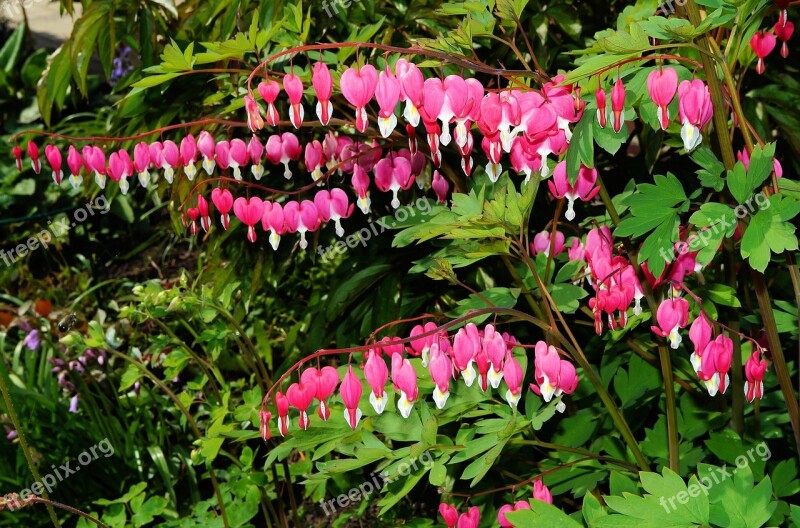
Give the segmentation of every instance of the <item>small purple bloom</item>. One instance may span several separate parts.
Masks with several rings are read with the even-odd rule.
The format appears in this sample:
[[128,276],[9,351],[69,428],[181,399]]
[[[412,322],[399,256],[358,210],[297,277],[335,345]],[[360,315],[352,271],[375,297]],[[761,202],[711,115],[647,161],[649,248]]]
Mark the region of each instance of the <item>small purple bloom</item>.
[[79,395],[77,394],[71,398],[69,410],[70,413],[77,413],[78,411]]
[[38,350],[40,346],[39,333],[39,329],[34,329],[29,332],[23,341],[26,347],[33,351]]
[[7,440],[12,441],[17,438],[18,434],[17,431],[12,429],[8,431],[7,436],[6,435]]

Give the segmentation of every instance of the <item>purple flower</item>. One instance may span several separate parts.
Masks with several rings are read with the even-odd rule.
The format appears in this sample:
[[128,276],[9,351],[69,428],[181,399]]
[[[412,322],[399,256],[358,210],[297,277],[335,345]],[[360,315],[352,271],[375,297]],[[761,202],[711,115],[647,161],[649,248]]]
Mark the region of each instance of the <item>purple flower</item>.
[[16,430],[10,429],[12,430],[8,430],[8,432],[6,436],[7,440],[12,441],[17,438],[18,434]]
[[80,395],[76,394],[71,398],[70,403],[69,412],[72,413],[77,413],[78,411],[79,396]]
[[39,333],[39,329],[34,329],[28,333],[23,342],[30,350],[34,351],[38,350],[40,346]]

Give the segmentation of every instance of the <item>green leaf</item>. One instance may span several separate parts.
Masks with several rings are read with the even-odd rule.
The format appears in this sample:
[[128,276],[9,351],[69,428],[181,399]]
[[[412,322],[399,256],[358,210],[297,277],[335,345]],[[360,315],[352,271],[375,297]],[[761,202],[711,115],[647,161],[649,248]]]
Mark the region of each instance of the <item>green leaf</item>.
[[566,162],[567,164],[567,173],[570,184],[574,185],[577,180],[581,164],[590,168],[594,167],[593,123],[595,120],[593,115],[589,112],[585,112],[581,119],[575,127],[570,144],[567,150]]
[[18,67],[17,62],[19,61],[22,48],[27,27],[24,22],[19,25],[9,37],[3,46],[0,50],[0,69],[7,74],[11,74]]
[[710,300],[718,304],[736,308],[741,307],[741,303],[738,298],[736,290],[731,286],[720,284],[709,284],[704,290]]
[[573,519],[561,510],[546,502],[535,499],[530,500],[531,509],[506,513],[506,518],[515,527],[525,528],[537,526],[542,526],[564,528],[582,528],[581,524]]
[[768,203],[754,215],[746,229],[741,241],[741,253],[749,262],[754,269],[763,272],[769,264],[771,252],[779,254],[787,250],[798,250],[798,242],[795,232],[795,226],[788,222],[800,212],[800,202],[789,198],[784,198],[780,193],[770,197]]

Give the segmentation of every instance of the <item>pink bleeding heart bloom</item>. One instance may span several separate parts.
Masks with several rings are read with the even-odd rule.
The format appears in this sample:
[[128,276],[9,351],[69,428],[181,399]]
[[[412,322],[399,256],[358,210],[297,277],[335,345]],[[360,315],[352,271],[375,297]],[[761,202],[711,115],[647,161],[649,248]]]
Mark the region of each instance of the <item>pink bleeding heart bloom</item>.
[[[573,393],[578,384],[578,377],[574,366],[569,361],[561,359],[556,349],[552,345],[548,346],[544,341],[538,341],[535,346],[535,384],[531,384],[530,388],[536,394],[542,396],[546,403],[554,397]],[[556,408],[560,413],[565,410],[564,402],[559,402]]]
[[330,416],[330,408],[326,401],[334,392],[339,382],[339,378],[337,370],[330,366],[326,366],[320,369],[316,368],[307,368],[301,375],[301,382],[315,387],[315,392],[314,396],[320,403],[318,410],[318,415],[326,422]]
[[368,123],[366,110],[365,108],[375,93],[378,81],[378,76],[377,72],[373,66],[368,64],[358,69],[351,67],[344,72],[340,80],[340,88],[342,93],[347,101],[356,108],[356,128],[359,132],[363,133],[366,129]]
[[184,168],[184,173],[189,181],[193,181],[193,180],[197,173],[196,161],[198,149],[197,148],[197,143],[193,135],[189,134],[182,139],[180,145],[180,155]]
[[244,96],[244,104],[247,115],[247,121],[248,127],[253,133],[263,128],[264,122],[261,114],[261,110],[258,104],[255,100],[252,95],[249,94]]
[[681,136],[684,142],[684,147],[687,152],[696,148],[702,141],[701,129],[710,121],[713,115],[713,106],[707,85],[697,78],[691,81],[685,80],[680,83],[678,88],[679,106],[679,114],[682,125]]
[[212,190],[211,198],[214,205],[220,214],[220,220],[224,229],[227,230],[229,226],[230,217],[229,213],[233,207],[233,198],[231,193],[228,189],[216,188]]
[[614,132],[618,132],[621,130],[624,120],[623,111],[624,113],[625,93],[625,89],[621,78],[618,78],[613,87],[611,93],[611,101],[613,120],[613,128]]
[[563,233],[559,231],[556,231],[554,244],[552,241],[551,232],[545,230],[534,236],[534,239],[530,246],[531,252],[535,255],[542,253],[549,257],[551,247],[553,247],[553,256],[557,255],[563,252],[565,248],[565,237]]
[[506,519],[505,514],[510,512],[517,511],[525,509],[530,509],[530,505],[527,501],[521,500],[514,505],[504,504],[498,511],[498,515],[497,517],[499,525],[504,528],[510,528],[514,526]]
[[364,214],[368,214],[372,200],[369,197],[369,186],[370,180],[366,171],[359,165],[355,165],[353,175],[351,179],[351,183],[355,190],[358,197],[358,206]]
[[502,334],[496,331],[495,327],[491,324],[486,324],[482,338],[482,348],[485,353],[491,367],[488,373],[488,382],[494,389],[498,388],[504,376],[504,364],[508,349]]
[[281,204],[276,202],[266,202],[262,218],[262,228],[266,231],[270,231],[269,241],[273,250],[277,250],[282,235],[287,231],[283,208]]
[[450,394],[449,389],[450,381],[453,376],[453,364],[449,357],[445,352],[441,350],[439,344],[435,342],[430,345],[429,353],[430,359],[428,366],[431,377],[435,384],[433,395],[434,400],[438,409],[443,409]]
[[299,224],[298,222],[297,232],[300,234],[301,239],[299,244],[302,249],[307,249],[308,243],[305,237],[307,232],[315,232],[321,225],[320,215],[313,201],[309,200],[303,200],[300,204],[298,215]]
[[289,99],[291,107],[290,116],[290,120],[294,127],[299,129],[303,121],[304,115],[304,109],[302,105],[303,89],[303,84],[299,77],[291,73],[284,76],[283,81],[283,87]]
[[400,398],[397,404],[398,409],[404,418],[408,418],[418,395],[417,378],[415,370],[408,359],[404,359],[401,354],[392,354],[391,359],[391,378],[396,390],[400,392]]
[[289,408],[289,399],[279,391],[275,394],[275,399],[278,415],[278,421],[279,431],[284,438],[288,434],[289,424],[288,416]]
[[[67,164],[71,173],[70,178],[70,182],[73,188],[77,188],[82,182],[81,172],[84,164],[80,154],[74,146],[70,145],[67,158]],[[147,159],[149,164],[149,153]],[[147,149],[147,145],[145,143],[145,149]]]
[[685,327],[688,322],[689,303],[686,299],[679,297],[672,299],[666,299],[658,306],[656,317],[658,326],[652,326],[651,329],[657,335],[667,338],[672,349],[677,349],[682,340],[679,330]]
[[713,336],[713,329],[704,312],[701,311],[692,323],[689,330],[689,337],[694,347],[694,351],[691,355],[691,363],[695,371],[699,373],[701,369],[701,361],[703,352]]
[[255,242],[257,237],[254,227],[262,218],[264,207],[264,202],[258,197],[253,197],[249,199],[241,197],[235,200],[233,206],[234,213],[238,219],[248,226],[247,233],[247,239],[251,242]]
[[581,241],[578,237],[572,237],[570,245],[568,251],[568,257],[570,261],[585,261],[585,249]]
[[468,387],[472,385],[476,377],[476,373],[473,365],[476,355],[482,349],[481,339],[477,328],[473,323],[469,323],[463,328],[459,329],[454,338],[453,343],[453,347],[451,356],[455,367],[457,371],[461,372],[463,380]]
[[763,31],[758,31],[751,36],[750,46],[758,59],[756,69],[757,73],[762,74],[765,70],[764,60],[763,59],[769,55],[775,47],[776,43],[776,38],[774,34]]
[[441,503],[439,507],[439,513],[443,520],[447,528],[455,528],[458,521],[458,513],[457,509],[453,506],[445,503]]
[[447,204],[447,197],[449,190],[449,184],[447,180],[441,176],[438,170],[434,170],[431,186],[435,193],[436,194],[438,203],[443,204]]
[[260,180],[264,173],[264,168],[261,162],[264,151],[264,146],[254,134],[247,144],[247,150],[251,164],[251,172],[256,180]]
[[516,407],[521,397],[522,382],[524,377],[524,373],[518,361],[508,352],[503,365],[503,377],[508,387],[505,396],[506,400],[512,408]]
[[283,210],[284,226],[284,233],[296,233],[300,226],[300,203],[296,201],[289,201],[284,204]]
[[385,389],[389,376],[389,371],[385,362],[379,353],[375,350],[371,350],[367,352],[367,359],[364,368],[365,379],[371,388],[369,400],[374,409],[377,414],[382,414],[385,409],[388,400]]
[[15,146],[11,149],[16,162],[16,166],[18,171],[22,171],[23,167],[22,154],[22,150],[20,146]]
[[101,189],[105,188],[106,178],[106,158],[104,152],[99,147],[93,146],[84,147],[83,154],[84,161],[87,165],[89,169],[95,173],[95,181]]
[[595,97],[597,106],[597,118],[600,128],[605,128],[607,121],[608,110],[607,109],[607,97],[605,92],[602,88],[598,88],[595,93]]
[[345,411],[344,415],[347,422],[354,431],[362,415],[362,411],[358,408],[363,389],[361,382],[353,372],[352,365],[348,365],[348,370],[340,386],[340,394],[345,407]]
[[322,190],[315,195],[314,202],[322,222],[326,222],[330,220],[334,221],[336,234],[340,237],[344,235],[344,230],[341,224],[341,218],[348,218],[352,213],[355,204],[349,204],[349,199],[347,195],[342,189],[335,188],[330,191]]
[[433,321],[420,325],[415,325],[412,329],[409,337],[412,338],[408,351],[410,355],[422,358],[422,366],[427,368],[429,355],[432,344],[440,342],[442,337],[447,335],[443,333],[433,334],[423,337],[416,337],[426,333],[435,331],[437,326]]
[[215,141],[211,134],[204,130],[199,135],[197,142],[197,147],[204,160],[202,166],[208,175],[212,175],[213,172],[216,165],[215,158]]
[[211,225],[211,221],[209,213],[208,203],[202,194],[198,194],[197,199],[197,208],[199,212],[200,218],[200,222],[201,226],[205,232],[209,232]]
[[304,159],[306,169],[312,176],[313,181],[318,182],[323,177],[323,173],[322,169],[325,165],[327,160],[325,154],[322,144],[317,140],[315,140],[311,143],[307,144],[305,148]]
[[248,164],[250,160],[249,152],[246,143],[242,140],[238,138],[231,140],[229,154],[229,165],[233,170],[233,175],[236,180],[242,180],[241,171],[240,167],[242,167]]
[[746,380],[744,384],[744,390],[747,401],[751,403],[756,399],[762,399],[764,392],[763,378],[768,367],[767,361],[762,358],[761,350],[760,349],[753,352],[745,365],[745,374]]
[[289,386],[286,395],[290,405],[294,407],[300,411],[299,426],[302,430],[308,429],[309,423],[309,418],[306,411],[313,401],[316,391],[316,385],[313,383],[301,383],[294,383]]
[[318,98],[318,102],[316,106],[316,113],[318,118],[323,126],[327,126],[332,115],[332,105],[329,103],[332,95],[332,87],[333,83],[331,74],[327,65],[321,61],[314,64],[312,75],[312,85]]
[[478,528],[480,521],[480,512],[479,507],[473,506],[465,513],[460,516],[457,524],[457,528]]
[[779,20],[774,27],[775,36],[782,42],[780,54],[785,60],[788,56],[788,47],[787,43],[793,34],[794,29],[794,25],[791,21],[785,20]]
[[230,142],[226,140],[223,140],[218,142],[215,146],[215,157],[216,163],[220,168],[222,170],[227,170],[230,165]]
[[401,190],[406,190],[410,189],[414,182],[414,178],[411,172],[411,164],[407,159],[401,156],[392,155],[381,160],[374,166],[375,182],[378,188],[384,192],[393,192],[393,197],[391,203],[392,207],[396,209],[400,206],[400,201],[397,193]]
[[171,140],[167,140],[163,142],[163,148],[161,160],[161,166],[164,170],[164,176],[168,183],[172,184],[174,176],[174,171],[180,164],[180,152],[178,146]]
[[397,119],[394,113],[394,109],[400,99],[401,88],[398,80],[388,67],[379,74],[375,90],[375,97],[380,109],[378,115],[378,124],[382,137],[387,138],[395,128],[397,124]]
[[290,132],[286,132],[281,135],[273,135],[268,138],[266,145],[266,157],[271,163],[276,164],[281,163],[285,166],[284,177],[288,179],[292,178],[292,173],[289,167],[289,162],[299,160],[302,155],[302,148],[296,135]]
[[34,141],[30,140],[27,145],[27,152],[29,157],[31,161],[31,165],[35,173],[39,175],[41,168],[39,157],[39,151],[38,147]]
[[127,176],[127,165],[126,161],[127,153],[121,156],[121,152],[113,152],[109,157],[108,176],[114,181],[120,184],[121,193],[124,195],[128,191]]
[[271,438],[270,424],[272,416],[271,412],[265,409],[262,409],[259,414],[260,424],[260,433],[262,438],[265,442]]
[[553,502],[553,498],[551,493],[547,486],[543,483],[541,479],[537,479],[534,481],[533,492],[533,498],[547,503],[552,504]]
[[266,122],[271,126],[277,126],[280,120],[277,110],[274,104],[281,90],[280,85],[275,81],[261,81],[257,87],[257,91],[264,100],[269,105],[266,113]]
[[419,109],[422,105],[422,92],[424,84],[424,78],[422,72],[416,65],[401,58],[395,63],[396,75],[400,83],[401,90],[400,95],[400,100],[406,102],[403,116],[409,124],[414,127],[419,125],[420,118]]
[[51,145],[47,145],[45,148],[45,156],[52,169],[52,175],[54,182],[58,185],[60,185],[63,178],[62,162],[63,162],[61,153],[57,146]]
[[662,130],[666,130],[669,123],[669,113],[668,106],[676,94],[678,85],[678,76],[676,71],[672,68],[666,68],[662,69],[656,69],[651,72],[647,79],[647,84],[650,97],[658,107],[657,114]]
[[597,170],[588,168],[581,164],[579,171],[578,177],[574,185],[570,185],[567,173],[566,161],[562,161],[557,164],[554,170],[552,179],[548,182],[548,186],[552,194],[557,198],[567,198],[568,202],[568,206],[565,215],[566,219],[571,221],[575,218],[574,203],[576,199],[587,202],[593,199],[599,191],[599,186],[596,185],[598,175]]
[[733,354],[733,341],[722,333],[716,339],[708,343],[702,355],[700,372],[698,373],[700,378],[705,384],[710,396],[714,396],[719,392],[724,394],[729,384],[729,377],[728,372],[730,368]]

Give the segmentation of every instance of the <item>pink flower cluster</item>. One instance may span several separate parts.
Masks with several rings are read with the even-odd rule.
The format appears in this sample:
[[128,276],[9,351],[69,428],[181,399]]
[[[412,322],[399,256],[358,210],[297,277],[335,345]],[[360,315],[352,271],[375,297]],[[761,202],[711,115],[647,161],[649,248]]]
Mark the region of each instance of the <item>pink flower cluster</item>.
[[[701,129],[710,121],[713,114],[713,107],[707,85],[698,79],[684,80],[679,85],[677,72],[671,68],[657,68],[648,75],[647,84],[649,95],[657,107],[657,115],[661,129],[666,130],[670,119],[668,106],[677,93],[679,101],[679,118],[682,125],[681,134],[687,152],[695,149],[702,141]],[[619,132],[624,114],[625,92],[623,81],[619,77],[611,91],[613,123],[614,132]],[[597,117],[600,126],[605,128],[608,118],[606,93],[600,87],[596,93]]]
[[480,511],[478,507],[474,506],[470,508],[466,512],[459,515],[457,510],[454,506],[444,503],[440,503],[439,512],[447,528],[477,528],[480,523]]
[[[480,329],[470,322],[450,337],[445,331],[438,331],[435,323],[429,322],[424,325],[417,325],[412,329],[407,346],[398,338],[385,338],[375,344],[365,353],[362,367],[363,377],[369,387],[369,401],[376,414],[382,414],[392,398],[386,393],[389,380],[398,396],[397,409],[404,418],[409,418],[415,402],[419,399],[418,374],[408,357],[419,357],[435,386],[432,396],[437,408],[442,409],[448,400],[452,381],[460,377],[468,387],[477,380],[481,390],[498,389],[504,380],[506,385],[504,396],[510,406],[515,407],[520,400],[524,371],[512,352],[517,343],[516,339],[506,333],[499,333],[491,323]],[[286,435],[289,425],[288,415],[290,406],[300,412],[299,426],[305,430],[309,424],[307,411],[315,398],[320,402],[319,415],[325,421],[331,414],[326,399],[333,394],[338,383],[340,396],[345,407],[344,417],[354,430],[363,414],[359,407],[364,388],[363,383],[350,363],[340,385],[337,371],[331,367],[305,369],[301,374],[299,381],[291,385],[285,394],[277,392],[275,396],[280,433]],[[561,360],[557,351],[541,342],[536,345],[535,362],[535,384],[531,385],[532,390],[549,402],[552,397],[573,393],[578,381],[574,366],[565,360]],[[268,439],[271,411],[264,410],[261,415],[263,436]],[[559,404],[559,410],[563,410],[563,404]]]
[[[443,79],[432,77],[427,79],[416,65],[401,58],[396,63],[393,71],[388,66],[379,73],[373,65],[348,68],[341,76],[339,86],[341,94],[354,107],[355,129],[363,134],[368,125],[367,107],[374,98],[379,108],[377,124],[382,137],[388,138],[398,125],[395,106],[403,102],[410,153],[416,153],[415,129],[421,122],[425,129],[432,160],[437,167],[441,163],[440,145],[448,146],[453,139],[462,159],[461,166],[466,175],[471,174],[474,140],[470,127],[475,123],[483,136],[481,146],[489,160],[487,171],[494,182],[500,176],[502,153],[509,154],[511,164],[516,171],[530,177],[533,172],[540,171],[544,177],[548,175],[547,155],[564,153],[571,136],[569,124],[579,121],[584,106],[570,86],[558,86],[564,76],[559,76],[543,86],[542,92],[513,90],[488,93],[478,79],[451,75]],[[250,129],[254,132],[266,125],[276,126],[280,119],[274,103],[282,90],[277,81],[266,80],[257,85],[257,91],[267,108],[265,115],[252,90],[244,98]],[[312,69],[312,86],[317,99],[317,115],[322,125],[329,124],[332,112],[333,79],[325,63],[315,63]],[[297,129],[302,123],[304,113],[302,103],[303,85],[299,77],[291,73],[284,77],[283,86],[290,103],[290,120]]]
[[627,320],[627,309],[634,303],[634,314],[638,315],[641,311],[640,302],[644,294],[633,267],[626,257],[615,254],[613,237],[609,228],[605,226],[589,230],[584,247],[584,256],[590,276],[589,283],[595,290],[595,297],[588,302],[594,314],[596,333],[600,335],[603,329],[603,314],[607,317],[609,326],[613,329],[626,326]]

